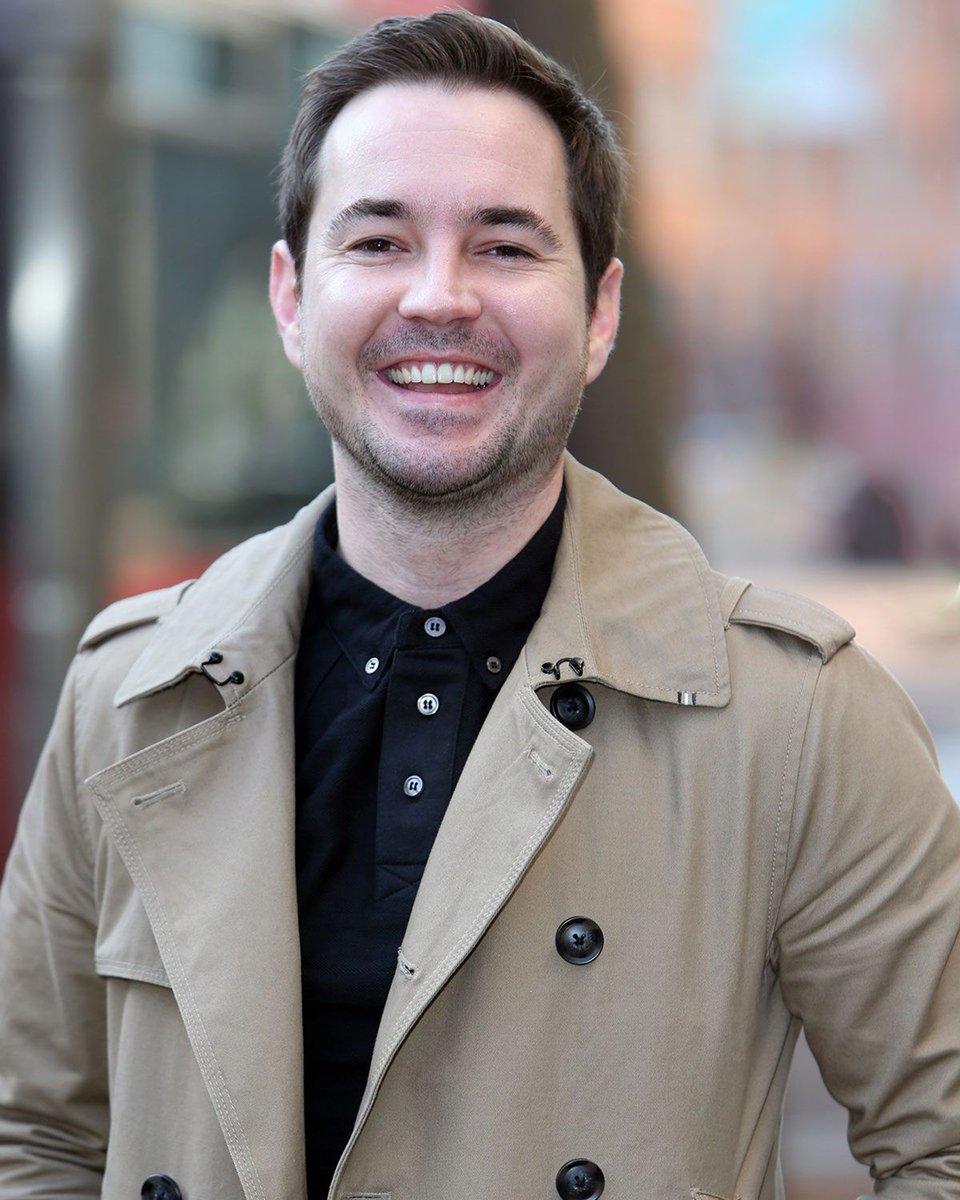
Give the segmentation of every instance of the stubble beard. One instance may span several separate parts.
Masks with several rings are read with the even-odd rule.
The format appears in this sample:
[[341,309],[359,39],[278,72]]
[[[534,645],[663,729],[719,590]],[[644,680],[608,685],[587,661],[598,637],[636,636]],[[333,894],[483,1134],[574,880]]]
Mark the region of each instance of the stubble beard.
[[[524,410],[523,399],[515,407],[516,417],[496,429],[481,445],[448,455],[435,451],[418,459],[401,449],[370,420],[349,417],[332,400],[328,387],[308,352],[304,354],[304,376],[310,400],[336,446],[358,468],[358,476],[376,499],[415,516],[441,520],[454,513],[459,521],[472,514],[488,519],[500,512],[508,514],[539,490],[554,471],[562,455],[580,407],[588,352],[585,343],[574,374],[556,378],[554,402],[542,410],[530,426],[520,420]],[[407,419],[428,433],[442,436],[445,430],[454,430],[464,420],[456,411],[426,408],[410,410]],[[384,356],[380,347],[369,347],[365,357],[404,357],[403,352]],[[453,346],[431,347],[439,355]],[[490,362],[490,352],[476,356]],[[508,372],[515,364],[502,363]],[[467,352],[461,344],[455,349]]]

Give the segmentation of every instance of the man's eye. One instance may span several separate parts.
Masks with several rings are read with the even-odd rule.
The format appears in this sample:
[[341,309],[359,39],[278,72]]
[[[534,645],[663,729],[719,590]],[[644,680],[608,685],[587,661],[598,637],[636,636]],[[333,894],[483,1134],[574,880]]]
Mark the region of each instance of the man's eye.
[[383,237],[372,237],[361,241],[351,246],[351,250],[374,254],[381,254],[393,252],[398,248],[395,242],[390,239]]
[[488,253],[495,257],[509,259],[513,258],[520,259],[525,259],[532,258],[533,254],[528,250],[520,246],[512,244],[500,244],[490,247]]

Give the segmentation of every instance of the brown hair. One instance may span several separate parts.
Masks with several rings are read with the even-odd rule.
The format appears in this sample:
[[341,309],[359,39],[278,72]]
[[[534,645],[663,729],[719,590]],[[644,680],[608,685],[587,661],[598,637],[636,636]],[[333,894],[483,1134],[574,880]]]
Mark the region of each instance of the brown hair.
[[600,279],[615,251],[624,186],[623,156],[611,124],[569,72],[504,25],[463,11],[442,11],[421,18],[386,18],[349,41],[309,73],[280,167],[279,214],[281,229],[292,254],[298,277],[302,277],[308,228],[315,195],[318,155],[329,127],[344,106],[359,94],[383,84],[437,82],[452,89],[479,87],[508,89],[532,101],[555,123],[566,150],[569,195],[585,271],[588,309],[594,308]]

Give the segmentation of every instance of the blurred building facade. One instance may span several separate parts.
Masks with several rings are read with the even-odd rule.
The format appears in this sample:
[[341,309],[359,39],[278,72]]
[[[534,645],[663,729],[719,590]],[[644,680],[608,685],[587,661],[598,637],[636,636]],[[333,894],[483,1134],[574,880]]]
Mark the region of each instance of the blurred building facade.
[[950,0],[788,0],[646,0],[641,5],[604,0],[609,42],[621,72],[634,80],[634,116],[639,167],[634,216],[648,260],[666,295],[685,373],[677,414],[676,504],[708,545],[727,557],[789,561],[837,557],[960,563],[960,338],[960,75],[960,8]]

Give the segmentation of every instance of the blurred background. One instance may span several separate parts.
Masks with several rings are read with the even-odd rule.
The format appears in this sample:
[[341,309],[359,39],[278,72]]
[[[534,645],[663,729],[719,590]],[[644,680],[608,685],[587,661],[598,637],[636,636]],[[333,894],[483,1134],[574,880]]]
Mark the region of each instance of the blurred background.
[[[620,127],[635,169],[624,247],[630,278],[618,353],[588,396],[573,448],[580,458],[690,526],[717,567],[808,594],[841,611],[902,680],[932,727],[948,784],[960,796],[960,79],[960,4],[953,0],[481,0],[464,6],[505,21],[573,66]],[[330,447],[278,345],[265,295],[277,158],[291,120],[302,74],[354,31],[377,17],[444,6],[371,0],[4,0],[0,17],[0,446],[0,863],[7,849],[24,785],[49,723],[62,674],[83,625],[105,601],[195,575],[230,543],[285,518],[330,479]],[[784,1158],[790,1199],[851,1197],[870,1184],[845,1147],[845,1116],[826,1094],[802,1046],[788,1096]]]

